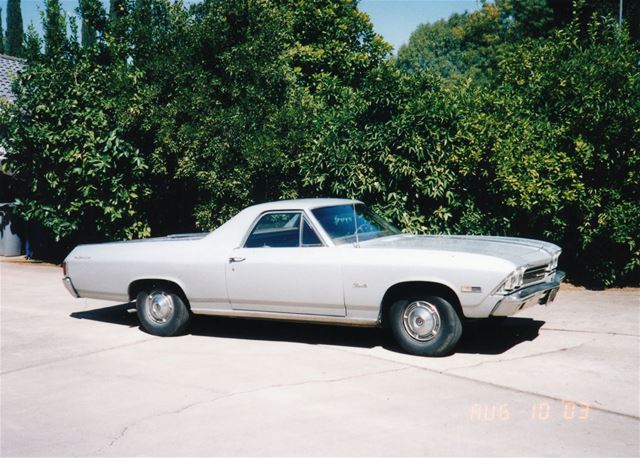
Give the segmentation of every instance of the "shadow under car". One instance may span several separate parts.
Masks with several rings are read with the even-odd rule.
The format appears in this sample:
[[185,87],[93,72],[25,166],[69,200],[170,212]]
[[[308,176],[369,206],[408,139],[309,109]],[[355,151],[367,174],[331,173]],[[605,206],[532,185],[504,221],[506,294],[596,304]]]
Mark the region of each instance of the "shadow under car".
[[[249,319],[199,315],[193,316],[187,334],[210,337],[270,341],[281,341],[317,345],[326,345],[369,348],[380,346],[391,351],[402,352],[388,331],[382,328],[355,327],[271,320]],[[467,323],[454,353],[484,354],[491,355],[501,354],[521,343],[534,340],[545,322],[523,317],[512,317],[499,320],[478,320]],[[71,317],[83,320],[90,320],[140,328],[134,302],[72,313]]]

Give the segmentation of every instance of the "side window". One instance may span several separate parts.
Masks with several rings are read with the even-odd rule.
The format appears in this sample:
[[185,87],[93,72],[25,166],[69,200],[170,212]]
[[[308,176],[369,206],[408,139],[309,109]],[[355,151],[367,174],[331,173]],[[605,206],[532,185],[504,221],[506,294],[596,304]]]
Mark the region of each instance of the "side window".
[[298,247],[300,242],[300,232],[301,214],[297,212],[284,212],[280,213],[270,213],[262,216],[251,232],[245,244],[246,248],[271,247]]
[[324,246],[316,233],[305,218],[303,219],[302,234],[302,247],[313,247]]

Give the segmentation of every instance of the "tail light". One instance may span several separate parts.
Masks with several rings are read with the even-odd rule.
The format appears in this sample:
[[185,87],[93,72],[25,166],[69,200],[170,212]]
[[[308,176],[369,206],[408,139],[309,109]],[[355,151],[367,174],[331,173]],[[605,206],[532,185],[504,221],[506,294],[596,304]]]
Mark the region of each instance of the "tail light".
[[66,261],[65,260],[62,264],[63,274],[65,277],[68,276],[67,265]]

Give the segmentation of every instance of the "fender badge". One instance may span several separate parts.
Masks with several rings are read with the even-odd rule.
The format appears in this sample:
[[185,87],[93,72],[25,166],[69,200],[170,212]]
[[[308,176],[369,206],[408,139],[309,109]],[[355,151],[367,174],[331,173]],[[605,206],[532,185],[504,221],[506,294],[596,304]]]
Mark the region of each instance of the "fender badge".
[[355,282],[354,284],[353,282],[353,288],[367,288],[367,284],[365,283],[359,283]]
[[480,293],[482,292],[482,288],[478,286],[462,286],[461,288],[461,292],[466,293]]

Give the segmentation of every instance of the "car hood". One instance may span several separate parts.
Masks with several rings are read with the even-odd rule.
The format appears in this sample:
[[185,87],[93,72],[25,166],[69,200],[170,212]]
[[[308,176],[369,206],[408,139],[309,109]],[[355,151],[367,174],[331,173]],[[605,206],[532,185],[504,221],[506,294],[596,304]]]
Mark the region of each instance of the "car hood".
[[488,236],[432,235],[412,235],[404,234],[399,236],[387,237],[361,242],[360,248],[380,248],[418,250],[443,251],[458,253],[467,253],[497,257],[510,261],[518,265],[539,265],[549,262],[555,252],[560,251],[559,247],[551,243],[537,240],[520,238]]

